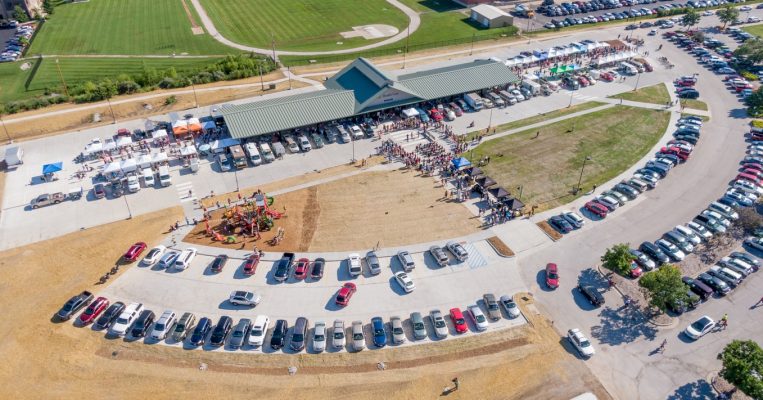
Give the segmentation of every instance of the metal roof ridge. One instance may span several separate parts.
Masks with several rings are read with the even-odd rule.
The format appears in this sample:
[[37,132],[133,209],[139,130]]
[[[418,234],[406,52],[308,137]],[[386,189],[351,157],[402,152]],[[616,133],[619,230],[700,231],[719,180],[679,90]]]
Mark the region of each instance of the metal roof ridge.
[[[316,98],[330,96],[347,93],[353,93],[353,90],[341,89],[323,89],[310,92],[294,94],[293,95],[261,100],[238,105],[234,105],[235,109],[228,111],[222,108],[222,112],[230,114],[251,111],[252,107],[261,108],[267,108],[285,105],[301,101],[307,98]],[[287,101],[277,101],[285,99]]]

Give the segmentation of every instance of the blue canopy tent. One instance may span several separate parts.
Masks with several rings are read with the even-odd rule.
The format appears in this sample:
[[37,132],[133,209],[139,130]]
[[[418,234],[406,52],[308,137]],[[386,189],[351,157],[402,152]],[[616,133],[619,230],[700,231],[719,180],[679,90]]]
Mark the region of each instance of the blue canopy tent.
[[461,157],[453,160],[452,161],[453,166],[457,169],[461,169],[466,167],[471,166],[471,162],[465,158]]
[[42,173],[45,174],[50,174],[61,171],[62,169],[62,162],[58,162],[54,163],[48,164],[43,165],[42,169]]

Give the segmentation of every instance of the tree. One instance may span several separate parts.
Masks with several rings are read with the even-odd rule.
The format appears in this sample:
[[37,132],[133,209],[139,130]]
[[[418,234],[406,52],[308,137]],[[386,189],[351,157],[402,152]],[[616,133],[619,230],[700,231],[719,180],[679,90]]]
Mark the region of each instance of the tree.
[[717,356],[722,361],[723,365],[720,375],[729,382],[736,386],[740,390],[747,395],[755,399],[763,399],[763,349],[755,342],[751,340],[742,341],[740,340],[734,340],[725,347],[724,351]]
[[727,24],[733,22],[738,18],[740,13],[738,9],[729,4],[725,6],[720,10],[717,11],[718,18],[723,24],[722,30],[725,30]]
[[25,22],[29,21],[29,17],[25,10],[20,6],[16,5],[13,10],[13,16],[16,21],[21,22]]
[[602,266],[626,277],[630,272],[630,267],[634,257],[630,253],[630,249],[628,243],[621,243],[607,249],[605,253],[601,258]]
[[52,0],[44,0],[42,5],[44,10],[46,14],[51,15],[54,13],[55,8],[53,3]]
[[745,207],[737,210],[739,217],[735,222],[735,225],[743,230],[746,235],[752,235],[757,230],[763,226],[763,216],[757,212],[756,207]]
[[758,39],[753,40],[749,40],[745,42],[734,51],[734,55],[739,58],[744,58],[747,63],[754,64],[760,63],[763,59],[763,41]]
[[688,287],[683,283],[680,269],[673,265],[668,264],[663,266],[656,270],[646,273],[640,278],[639,283],[646,290],[650,305],[659,309],[664,312],[668,309],[668,305],[683,302],[685,305],[688,301]]
[[700,20],[700,15],[697,11],[693,9],[689,9],[686,13],[682,18],[682,24],[691,30],[691,27],[698,24]]

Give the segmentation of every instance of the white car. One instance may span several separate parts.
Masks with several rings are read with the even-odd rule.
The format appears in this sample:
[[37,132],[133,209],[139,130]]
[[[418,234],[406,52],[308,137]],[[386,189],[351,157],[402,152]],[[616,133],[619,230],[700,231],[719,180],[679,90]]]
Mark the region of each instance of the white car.
[[391,316],[390,319],[390,323],[392,336],[392,340],[393,344],[400,344],[405,343],[406,339],[402,323],[402,319],[398,316]]
[[682,225],[678,225],[673,229],[676,233],[686,238],[692,245],[696,245],[700,244],[702,240],[699,235],[698,235],[692,230]]
[[357,125],[352,125],[351,128],[350,128],[353,139],[359,139],[363,137],[363,133],[359,126]]
[[309,151],[313,148],[312,147],[308,139],[304,135],[300,135],[297,139],[299,145],[302,151],[305,152]]
[[719,213],[715,211],[708,209],[701,211],[701,215],[703,215],[709,218],[712,218],[716,220],[720,223],[725,227],[730,227],[728,226],[732,223],[731,222]]
[[187,269],[192,261],[195,257],[197,253],[197,248],[189,247],[184,250],[179,254],[175,260],[174,264],[174,268],[178,270],[183,270]]
[[229,302],[234,305],[241,305],[253,307],[258,305],[261,301],[261,296],[252,292],[242,291],[233,291],[229,297]]
[[476,305],[471,305],[467,307],[468,314],[470,315],[478,331],[485,331],[488,327],[488,323],[487,319],[482,311],[479,306],[475,304]]
[[672,243],[664,239],[658,239],[655,243],[658,247],[670,257],[676,261],[681,261],[686,257],[685,253]]
[[516,89],[510,91],[510,95],[511,93],[516,99],[519,102],[526,100],[525,96],[518,90]]
[[248,341],[249,345],[257,347],[262,346],[265,336],[267,333],[269,325],[269,317],[262,315],[258,315],[255,319],[249,334]]
[[440,310],[431,310],[430,315],[431,323],[435,331],[435,335],[439,338],[444,338],[448,336],[448,330],[447,325]]
[[763,251],[763,238],[755,237],[749,237],[745,239],[745,244],[746,244],[755,249],[759,251]]
[[732,187],[746,193],[751,193],[760,196],[763,192],[763,188],[762,188],[755,184],[745,180],[737,180],[733,183]]
[[451,253],[461,262],[467,260],[469,255],[466,249],[460,244],[456,242],[451,241],[446,244],[446,246]]
[[358,320],[352,322],[352,332],[353,348],[357,351],[362,351],[365,347],[365,338],[363,330],[363,325],[362,321],[356,321]]
[[711,203],[708,208],[708,209],[716,212],[720,214],[727,219],[736,220],[739,218],[739,214],[735,210],[729,206],[716,201]]
[[561,216],[566,220],[574,227],[581,227],[585,225],[585,221],[580,215],[572,211],[562,212]]
[[148,266],[152,266],[158,262],[162,257],[166,251],[166,247],[162,245],[158,245],[150,250],[146,255],[141,262],[144,265]]
[[130,303],[124,310],[115,321],[110,328],[110,334],[116,336],[126,336],[127,331],[134,321],[143,310],[144,308],[142,303]]
[[400,271],[395,273],[394,276],[399,285],[403,288],[406,293],[411,293],[416,288],[414,283],[408,274],[405,272]]
[[140,191],[141,187],[138,177],[134,175],[132,175],[127,178],[127,182],[128,190],[130,193],[134,193]]
[[690,338],[696,340],[700,338],[711,331],[715,326],[715,321],[711,318],[709,316],[705,315],[687,327],[684,332]]
[[615,199],[609,196],[598,196],[597,195],[596,200],[604,205],[611,211],[613,211],[619,208],[619,202]]
[[152,330],[150,334],[150,338],[156,340],[162,340],[166,338],[167,334],[171,331],[174,326],[176,315],[173,311],[166,309],[154,325]]
[[579,329],[576,328],[568,330],[567,338],[583,357],[587,358],[592,356],[595,354],[595,350],[590,342],[586,336],[579,330]]
[[723,257],[720,261],[720,263],[731,270],[741,274],[746,277],[755,271],[754,267],[742,259],[730,257]]
[[314,331],[313,336],[313,350],[319,353],[323,352],[326,347],[326,326],[324,322],[319,321],[315,323]]
[[709,230],[702,225],[699,224],[693,221],[691,221],[687,223],[687,227],[691,229],[693,231],[705,241],[712,237],[714,235]]
[[332,345],[335,349],[339,349],[345,347],[346,340],[345,336],[345,332],[344,321],[340,320],[335,320],[333,325],[332,334]]
[[520,311],[518,307],[511,297],[507,295],[502,295],[500,298],[500,302],[506,312],[510,318],[515,318],[520,315]]
[[362,271],[360,254],[353,253],[348,255],[348,267],[349,273],[352,277],[356,277],[360,275]]

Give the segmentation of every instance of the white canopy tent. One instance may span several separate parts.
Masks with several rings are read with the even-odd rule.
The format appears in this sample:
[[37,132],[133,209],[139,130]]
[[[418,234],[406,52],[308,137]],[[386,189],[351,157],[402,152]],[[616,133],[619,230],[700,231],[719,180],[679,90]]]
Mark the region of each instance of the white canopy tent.
[[180,152],[181,156],[187,157],[188,156],[193,156],[197,154],[198,154],[196,147],[192,145],[188,145],[190,146],[180,147]]
[[130,145],[134,142],[133,141],[131,137],[123,136],[119,136],[116,141],[117,148],[118,147],[125,147]]
[[230,138],[224,138],[226,139],[215,140],[212,144],[211,149],[216,153],[222,152],[228,147],[241,144],[239,140]]
[[113,162],[108,164],[104,167],[103,174],[112,174],[121,172],[121,167],[120,162]]
[[122,172],[127,173],[137,170],[137,164],[135,159],[131,158],[120,161],[120,167],[122,171]]
[[159,130],[155,130],[152,134],[152,138],[155,139],[163,139],[168,137],[167,131],[164,129],[157,129]]
[[137,163],[140,168],[147,168],[151,167],[152,161],[152,157],[149,155],[142,155],[138,158]]
[[154,153],[152,161],[154,164],[158,164],[163,163],[168,161],[168,157],[167,153],[163,152],[159,152],[161,153]]
[[103,145],[103,150],[106,151],[110,151],[116,149],[117,146],[116,143],[113,138],[106,138],[106,139]]
[[84,153],[88,155],[89,155],[103,151],[103,144],[100,139],[101,138],[95,138],[91,140],[91,142],[87,145],[86,145]]
[[403,116],[407,118],[410,118],[415,117],[419,115],[419,113],[415,108],[411,107],[412,108],[404,109],[402,112]]

